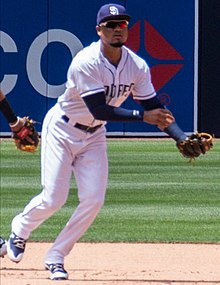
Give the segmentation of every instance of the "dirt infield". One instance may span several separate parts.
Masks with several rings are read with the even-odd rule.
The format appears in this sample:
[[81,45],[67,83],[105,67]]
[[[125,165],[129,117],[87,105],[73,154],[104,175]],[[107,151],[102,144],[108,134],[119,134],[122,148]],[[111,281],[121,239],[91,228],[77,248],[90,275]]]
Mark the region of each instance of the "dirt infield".
[[44,271],[43,262],[45,253],[50,246],[50,243],[28,243],[24,258],[19,264],[12,263],[7,257],[0,260],[1,264],[1,285],[44,285],[61,282],[62,285],[111,285],[115,284],[122,285],[165,285],[169,284],[174,285],[203,285],[220,284],[220,244],[147,244],[105,243],[78,243],[70,254],[66,259],[65,266],[69,273],[69,280],[65,281],[50,281],[48,271]]

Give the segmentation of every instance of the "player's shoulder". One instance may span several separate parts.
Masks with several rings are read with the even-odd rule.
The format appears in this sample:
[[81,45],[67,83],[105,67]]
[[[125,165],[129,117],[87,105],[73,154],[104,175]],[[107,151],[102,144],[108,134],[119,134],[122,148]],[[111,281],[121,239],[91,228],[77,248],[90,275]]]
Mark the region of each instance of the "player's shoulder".
[[139,68],[143,68],[148,67],[148,65],[145,59],[144,59],[138,55],[136,53],[126,46],[123,46],[124,51],[127,53],[128,60],[139,67]]
[[70,65],[68,70],[68,74],[78,74],[77,76],[82,73],[81,72],[89,74],[95,74],[96,70],[99,70],[99,65],[100,61],[99,56],[100,58],[100,49],[99,42],[94,42],[89,45],[90,46],[85,47],[80,51],[77,54],[73,59]]
[[94,42],[89,45],[90,46],[85,47],[80,51],[78,53],[74,58],[74,60],[73,58],[74,64],[81,64],[79,65],[86,64],[94,64],[99,58],[99,50],[100,52],[99,42]]

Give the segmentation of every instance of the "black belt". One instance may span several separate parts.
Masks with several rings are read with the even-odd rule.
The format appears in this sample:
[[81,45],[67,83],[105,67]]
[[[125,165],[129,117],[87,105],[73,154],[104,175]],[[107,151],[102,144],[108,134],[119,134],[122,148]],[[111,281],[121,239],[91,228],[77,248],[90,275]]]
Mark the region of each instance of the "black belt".
[[[102,126],[102,124],[92,127],[88,126],[78,123],[77,123],[73,126],[81,130],[89,133],[93,133]],[[65,115],[62,115],[62,119],[66,122],[68,123],[69,122],[69,118]]]

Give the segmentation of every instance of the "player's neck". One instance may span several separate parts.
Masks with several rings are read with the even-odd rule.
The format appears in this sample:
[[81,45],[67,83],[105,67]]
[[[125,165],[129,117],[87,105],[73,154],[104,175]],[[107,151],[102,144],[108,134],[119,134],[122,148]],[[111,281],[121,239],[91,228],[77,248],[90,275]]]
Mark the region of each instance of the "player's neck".
[[115,66],[117,66],[119,64],[121,57],[122,52],[121,48],[109,47],[108,45],[108,47],[103,45],[102,47],[102,51],[103,55],[109,62]]

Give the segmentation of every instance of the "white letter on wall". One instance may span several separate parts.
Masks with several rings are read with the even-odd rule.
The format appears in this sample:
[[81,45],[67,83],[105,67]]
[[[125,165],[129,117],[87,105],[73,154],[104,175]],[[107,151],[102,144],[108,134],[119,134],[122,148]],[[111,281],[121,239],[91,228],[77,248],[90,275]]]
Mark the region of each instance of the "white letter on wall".
[[41,57],[44,50],[50,42],[60,42],[65,44],[69,49],[73,58],[79,50],[80,51],[83,47],[83,46],[79,39],[73,34],[65,30],[57,29],[53,29],[39,35],[33,42],[28,52],[27,59],[27,72],[29,80],[36,91],[38,91],[41,95],[52,98],[56,98],[64,92],[65,86],[65,82],[60,85],[51,85],[46,82],[42,75],[41,68]]
[[[17,47],[14,41],[9,35],[2,31],[0,31],[0,45],[3,49],[4,52],[10,52],[8,53],[17,52]],[[0,86],[4,93],[6,94],[10,93],[16,84],[18,75],[12,75],[7,74],[9,75],[4,75],[2,82],[0,82]]]

